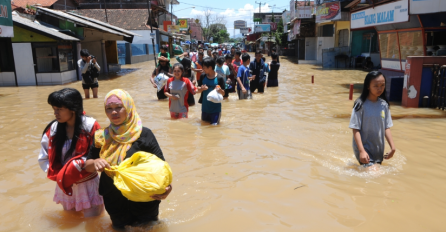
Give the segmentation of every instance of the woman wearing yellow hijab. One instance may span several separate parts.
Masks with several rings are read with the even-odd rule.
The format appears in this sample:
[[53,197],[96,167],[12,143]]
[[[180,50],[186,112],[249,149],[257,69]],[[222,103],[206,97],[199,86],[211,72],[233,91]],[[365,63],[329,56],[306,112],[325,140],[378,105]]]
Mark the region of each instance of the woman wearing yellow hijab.
[[[164,160],[162,152],[153,133],[148,128],[143,127],[132,98],[126,91],[120,89],[116,89],[111,91],[106,95],[104,104],[106,114],[111,123],[108,127],[96,131],[93,145],[90,150],[86,164],[85,169],[90,172],[103,171],[111,166],[118,165],[125,159],[130,157],[135,153],[139,151],[143,151],[151,153]],[[172,189],[170,185],[166,188],[166,194],[151,196],[156,201],[144,202],[134,202],[129,200],[123,196],[113,183],[112,174],[105,171],[106,175],[101,174],[99,188],[99,194],[103,196],[105,207],[110,216],[114,228],[123,230],[125,226],[130,226],[141,225],[158,220],[159,206],[160,202],[168,196]]]

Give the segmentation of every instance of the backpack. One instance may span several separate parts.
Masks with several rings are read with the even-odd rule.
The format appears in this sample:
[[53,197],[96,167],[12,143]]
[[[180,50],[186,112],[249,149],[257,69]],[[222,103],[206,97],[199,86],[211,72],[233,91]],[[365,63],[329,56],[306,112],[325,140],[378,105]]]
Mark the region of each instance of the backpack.
[[82,74],[82,77],[86,84],[93,84],[95,78],[99,77],[99,71],[91,62],[90,67],[85,74]]

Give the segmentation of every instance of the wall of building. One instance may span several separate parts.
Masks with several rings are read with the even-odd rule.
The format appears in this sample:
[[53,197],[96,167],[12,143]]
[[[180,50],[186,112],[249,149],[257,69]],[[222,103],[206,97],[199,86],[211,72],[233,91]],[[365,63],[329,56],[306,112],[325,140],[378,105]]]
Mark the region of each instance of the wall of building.
[[317,51],[317,64],[322,64],[322,51],[323,49],[332,48],[334,47],[335,38],[334,36],[332,37],[317,37],[317,45],[316,43]]
[[[350,34],[350,21],[335,21],[335,44],[334,42],[335,47],[338,47],[339,43],[339,31],[346,29],[349,31],[348,35],[351,35]],[[349,40],[350,42],[350,36],[348,36],[349,38]],[[350,44],[348,41],[347,45],[348,44]]]
[[72,71],[68,71],[60,73],[38,73],[36,74],[37,80],[38,85],[60,85],[72,82],[77,81],[77,77],[76,70],[70,70]]
[[36,79],[34,67],[33,55],[32,50],[31,43],[12,43],[13,49],[13,53],[15,66],[17,81],[18,86],[36,86]]
[[27,30],[23,28],[17,27],[19,26],[14,26],[14,37],[10,39],[13,43],[16,42],[55,42],[56,40],[50,38],[40,34]]
[[305,40],[305,60],[316,60],[317,58],[317,38],[315,37],[306,37]]
[[16,86],[15,75],[15,73],[13,72],[0,72],[0,86]]
[[102,73],[104,69],[103,64],[103,59],[101,46],[101,42],[99,41],[94,41],[90,42],[81,42],[81,49],[88,49],[88,50],[90,54],[91,55],[95,56],[96,59],[101,68],[101,73]]

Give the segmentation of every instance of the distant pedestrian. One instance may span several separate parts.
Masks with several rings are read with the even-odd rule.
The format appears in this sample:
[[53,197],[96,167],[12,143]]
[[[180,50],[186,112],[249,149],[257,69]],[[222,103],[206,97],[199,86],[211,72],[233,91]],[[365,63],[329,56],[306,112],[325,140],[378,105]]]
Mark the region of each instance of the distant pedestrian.
[[225,61],[227,66],[228,66],[230,73],[230,74],[227,79],[226,84],[227,82],[227,87],[225,91],[228,93],[236,92],[235,91],[236,81],[238,69],[239,67],[231,61],[233,61],[233,56],[230,54],[229,54],[225,56]]
[[202,67],[203,63],[204,53],[200,52],[198,54],[198,60],[194,62],[193,61],[194,67],[192,69],[196,74],[196,79],[198,82],[200,78],[203,73],[203,71]]
[[281,62],[279,60],[279,55],[276,50],[276,47],[273,47],[272,50],[271,57],[273,53],[276,53],[277,55],[277,62]]
[[211,91],[216,90],[219,94],[224,95],[225,93],[225,82],[223,78],[217,76],[217,73],[213,70],[215,70],[215,62],[212,58],[207,58],[203,60],[203,70],[205,74],[198,81],[198,93],[202,93],[199,102],[202,103],[202,121],[208,122],[212,125],[218,125],[220,122],[222,107],[222,103],[215,103],[208,100],[207,101],[207,97]]
[[[183,76],[184,77],[188,78],[194,87],[196,86],[196,78],[192,71],[192,65],[193,65],[192,61],[188,58],[183,58],[181,62],[181,65],[182,63],[184,69]],[[195,104],[195,99],[193,94],[189,92],[188,95],[189,95],[187,99],[189,107],[190,106],[194,106]]]
[[[367,167],[377,164],[381,164],[383,160],[392,158],[396,150],[392,137],[390,129],[393,125],[388,102],[386,96],[386,80],[380,71],[371,71],[365,78],[362,92],[359,98],[355,101],[351,116],[349,128],[353,130],[353,150],[357,159],[362,166]],[[384,155],[385,143],[384,137],[386,138],[391,150],[390,152]]]
[[[159,65],[153,72],[150,80],[154,88],[158,88],[157,84],[155,83],[155,79],[154,79],[158,74],[162,73],[168,76],[168,77],[172,77],[173,76],[173,72],[172,67],[171,68],[166,60],[160,60]],[[159,89],[161,90],[157,91],[157,96],[158,100],[166,99],[167,98],[164,94],[164,89]]]
[[230,53],[234,58],[236,54],[236,47],[234,46],[232,46],[230,52]]
[[277,87],[278,85],[278,72],[280,67],[280,63],[276,60],[278,60],[278,55],[275,53],[273,53],[272,56],[272,61],[269,65],[270,73],[269,71],[267,83],[267,87]]
[[85,97],[86,99],[90,98],[89,90],[92,89],[93,97],[94,98],[98,98],[98,86],[99,88],[98,79],[99,73],[101,69],[95,57],[89,54],[89,51],[86,49],[82,49],[80,52],[81,58],[78,62],[78,65],[80,69],[80,71],[82,75],[82,86],[84,90]]
[[188,100],[189,94],[195,95],[196,91],[196,88],[189,79],[182,76],[185,74],[183,65],[179,63],[175,63],[173,69],[174,77],[169,78],[166,84],[164,89],[164,93],[169,99],[169,107],[171,118],[177,119],[184,118],[188,118],[188,113],[189,107]]
[[250,58],[249,54],[243,54],[242,57],[243,65],[238,68],[237,79],[237,92],[240,100],[249,98],[251,94],[250,87],[250,81],[254,79],[255,77],[256,76],[252,76],[249,68],[250,64]]
[[243,63],[241,59],[241,55],[242,55],[241,51],[237,50],[235,53],[234,60],[233,59],[233,64],[237,65],[237,67],[240,67]]
[[225,95],[224,93],[223,97],[226,98],[230,95],[228,95],[227,82],[228,77],[230,74],[230,70],[228,66],[226,65],[225,64],[225,59],[222,55],[221,57],[217,58],[216,66],[215,68],[215,72],[216,72],[218,77],[224,78],[225,84]]
[[264,75],[265,70],[265,66],[262,57],[263,56],[259,50],[255,54],[255,60],[250,63],[249,68],[251,71],[253,75],[253,79],[250,84],[250,89],[251,93],[254,93],[257,89],[259,93],[264,93],[265,79],[264,80],[265,73]]

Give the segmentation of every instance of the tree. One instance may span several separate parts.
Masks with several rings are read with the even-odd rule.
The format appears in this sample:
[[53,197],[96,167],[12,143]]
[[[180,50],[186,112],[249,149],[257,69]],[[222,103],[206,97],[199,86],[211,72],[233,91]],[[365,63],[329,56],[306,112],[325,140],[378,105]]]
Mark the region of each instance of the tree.
[[206,9],[203,15],[197,15],[196,18],[199,19],[199,23],[202,29],[203,35],[203,36],[207,42],[208,41],[210,37],[214,37],[214,41],[217,41],[214,36],[218,34],[220,30],[225,30],[226,32],[226,25],[225,27],[226,21],[224,20],[224,16],[219,15],[214,12],[211,11],[211,9]]

